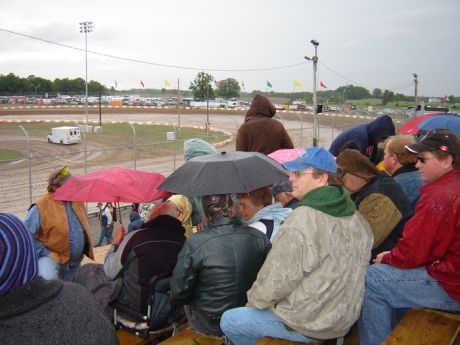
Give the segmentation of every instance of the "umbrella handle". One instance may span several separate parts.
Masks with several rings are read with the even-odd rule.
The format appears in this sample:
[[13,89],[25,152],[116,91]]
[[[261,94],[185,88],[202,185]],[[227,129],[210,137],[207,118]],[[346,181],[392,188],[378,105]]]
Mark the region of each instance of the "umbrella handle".
[[118,216],[118,220],[121,226],[122,224],[121,211],[120,209],[119,202],[116,202],[117,207],[117,211],[116,212],[118,211],[119,215]]

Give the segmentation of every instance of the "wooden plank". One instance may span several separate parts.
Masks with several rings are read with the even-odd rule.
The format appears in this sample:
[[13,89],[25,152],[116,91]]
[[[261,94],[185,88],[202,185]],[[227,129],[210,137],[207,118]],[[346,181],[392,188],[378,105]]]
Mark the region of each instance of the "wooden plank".
[[161,335],[151,335],[147,338],[144,338],[136,335],[123,329],[118,329],[117,332],[116,331],[120,344],[121,345],[144,345],[148,344],[160,336]]
[[429,309],[411,309],[382,344],[383,345],[390,345],[403,344],[407,345],[430,344],[442,345],[445,344],[451,345],[456,339],[460,330],[460,314],[455,314]]
[[201,335],[201,334],[194,332],[189,328],[182,331],[174,336],[166,340],[159,343],[159,344],[164,345],[188,345],[192,344],[207,345],[220,345],[224,343],[224,339],[218,337]]
[[307,344],[311,344],[320,345],[324,343],[324,340],[320,340],[315,342],[309,343],[301,342],[297,342],[279,339],[267,337],[264,337],[264,338],[257,342],[256,345],[294,345]]
[[105,255],[110,247],[112,246],[110,245],[106,245],[104,246],[93,248],[94,257],[95,259],[94,261],[85,256],[84,257],[81,264],[83,265],[89,263],[99,263],[103,264]]

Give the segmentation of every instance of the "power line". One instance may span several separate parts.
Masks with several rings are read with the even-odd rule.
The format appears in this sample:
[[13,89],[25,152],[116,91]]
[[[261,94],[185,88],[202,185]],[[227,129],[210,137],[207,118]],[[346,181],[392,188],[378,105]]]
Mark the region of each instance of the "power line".
[[[134,62],[144,64],[170,68],[190,70],[208,71],[217,72],[256,72],[263,71],[276,70],[290,68],[302,65],[308,63],[306,62],[284,66],[256,69],[216,69],[200,68],[180,66],[164,64],[157,63],[128,58],[107,54],[92,51],[88,50],[88,53],[101,56],[112,58],[120,60]],[[0,31],[2,31],[21,36],[44,42],[50,44],[59,46],[75,50],[81,51],[85,51],[85,50],[71,46],[58,43],[43,39],[28,35],[23,34],[0,28]]]

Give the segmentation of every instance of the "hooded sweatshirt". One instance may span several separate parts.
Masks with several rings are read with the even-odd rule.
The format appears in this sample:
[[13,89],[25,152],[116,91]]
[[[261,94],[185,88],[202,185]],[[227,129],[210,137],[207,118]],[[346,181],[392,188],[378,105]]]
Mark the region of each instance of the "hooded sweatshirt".
[[276,202],[276,203],[266,206],[257,212],[247,223],[247,225],[256,228],[260,230],[266,234],[267,229],[266,225],[259,220],[273,220],[273,231],[270,237],[270,241],[274,241],[273,240],[278,232],[279,228],[284,221],[287,216],[293,211],[289,208],[283,208],[281,203]]
[[236,151],[257,152],[267,155],[279,149],[290,149],[295,148],[289,135],[282,124],[278,121],[271,119],[277,113],[275,108],[268,98],[258,93],[254,98],[248,111],[245,117],[244,124],[239,128],[236,140]]
[[373,121],[367,124],[363,124],[352,127],[344,131],[337,136],[332,143],[328,151],[336,157],[338,156],[343,145],[348,142],[351,141],[355,142],[360,148],[360,152],[368,158],[374,163],[376,163],[378,145],[373,142],[378,139],[385,139],[395,134],[395,127],[391,118],[387,115],[380,116]]

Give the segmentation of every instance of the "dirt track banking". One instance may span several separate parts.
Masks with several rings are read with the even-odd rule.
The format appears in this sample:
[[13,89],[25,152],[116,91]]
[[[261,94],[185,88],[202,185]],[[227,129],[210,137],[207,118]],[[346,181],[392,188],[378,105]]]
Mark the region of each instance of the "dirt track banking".
[[[0,165],[1,190],[0,212],[10,212],[24,219],[30,200],[34,200],[45,192],[47,175],[54,167],[69,165],[73,174],[76,175],[84,173],[84,161],[83,144],[79,144],[81,153],[56,156],[57,151],[60,154],[74,152],[75,147],[54,145],[47,143],[46,138],[30,136],[30,140],[32,149],[31,156],[47,156],[47,158],[31,159],[31,167],[32,195],[30,195],[29,185],[28,160],[21,160]],[[118,166],[134,168],[132,150],[118,150],[96,151],[105,148],[103,144],[93,143],[86,148],[89,152],[87,158],[87,171],[91,171]],[[46,111],[36,110],[5,111],[0,108],[0,121],[7,120],[66,120],[73,124],[76,121],[85,121],[86,117],[82,109],[59,111],[55,109]],[[112,109],[111,113],[102,113],[102,121],[169,122],[178,123],[179,117],[176,109],[168,113],[148,112],[142,109]],[[283,122],[293,140],[295,147],[307,147],[311,146],[313,135],[311,115],[302,115],[302,131],[300,131],[300,120],[298,115],[281,113],[281,117],[274,117]],[[236,136],[238,126],[242,125],[244,118],[244,112],[233,111],[228,114],[219,113],[209,113],[211,128],[226,130]],[[138,160],[135,168],[147,171],[155,171],[167,176],[174,170],[174,154],[165,157],[153,158]],[[27,157],[27,143],[24,133],[19,130],[14,134],[2,134],[0,138],[0,147],[20,152],[22,157]],[[204,120],[206,116],[206,110],[195,110],[186,112],[181,109],[180,122],[181,126],[186,125],[204,126]],[[337,130],[332,134],[329,127],[321,126],[320,130],[321,146],[328,148],[333,136],[337,134]],[[99,114],[93,110],[88,117],[90,123],[99,124]],[[217,148],[219,152],[226,151],[230,152],[235,150],[234,141],[224,146]],[[184,163],[182,155],[177,155],[175,163],[176,168]],[[94,205],[90,204],[89,209],[94,211]]]

